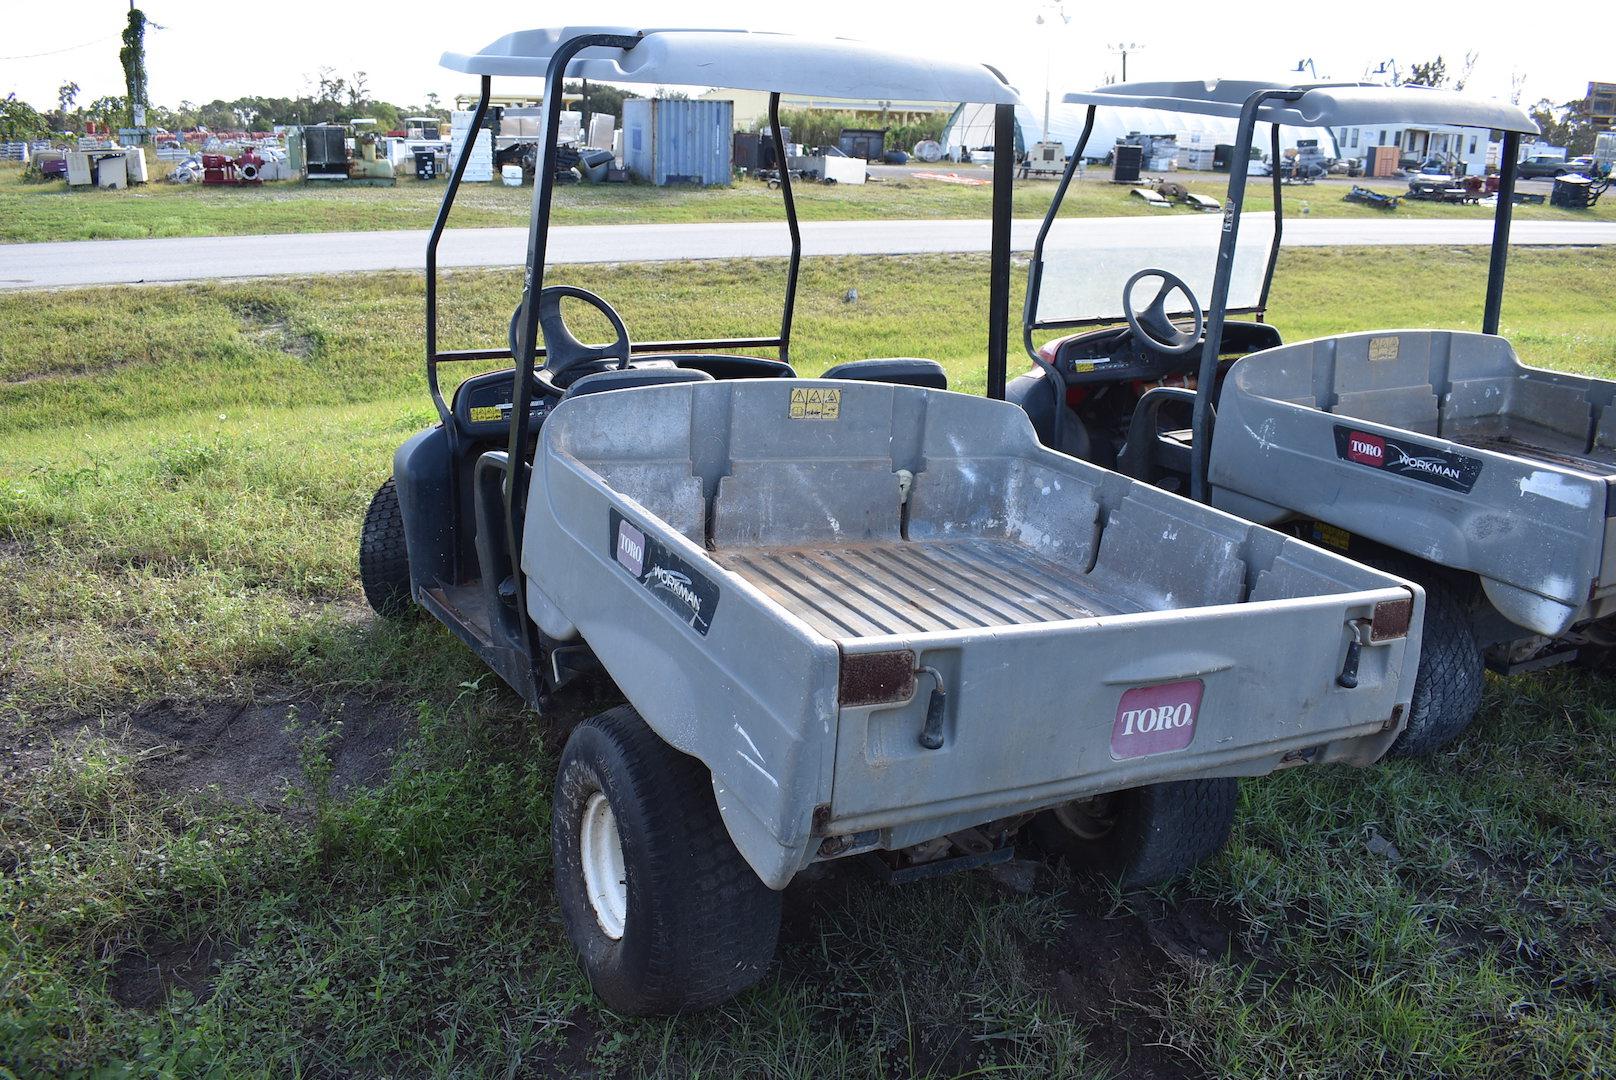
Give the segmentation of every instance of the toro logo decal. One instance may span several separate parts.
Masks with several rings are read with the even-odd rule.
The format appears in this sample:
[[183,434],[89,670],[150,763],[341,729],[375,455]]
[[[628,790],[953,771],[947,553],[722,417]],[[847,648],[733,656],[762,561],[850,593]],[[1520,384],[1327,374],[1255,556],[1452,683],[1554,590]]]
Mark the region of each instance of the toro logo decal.
[[1196,679],[1130,689],[1123,693],[1114,719],[1110,745],[1113,759],[1126,759],[1180,750],[1188,746],[1193,739],[1204,689],[1203,681]]
[[1377,467],[1384,465],[1386,454],[1386,445],[1384,440],[1378,436],[1366,433],[1352,432],[1348,437],[1346,455],[1349,460]]
[[1483,464],[1480,459],[1394,437],[1369,433],[1339,424],[1334,429],[1338,458],[1424,482],[1447,490],[1468,494],[1479,476]]
[[615,508],[609,512],[611,558],[655,598],[699,634],[707,635],[720,598],[718,586],[675,551],[624,518]]
[[645,536],[640,530],[625,521],[619,521],[617,533],[616,560],[635,577],[639,577],[644,573]]

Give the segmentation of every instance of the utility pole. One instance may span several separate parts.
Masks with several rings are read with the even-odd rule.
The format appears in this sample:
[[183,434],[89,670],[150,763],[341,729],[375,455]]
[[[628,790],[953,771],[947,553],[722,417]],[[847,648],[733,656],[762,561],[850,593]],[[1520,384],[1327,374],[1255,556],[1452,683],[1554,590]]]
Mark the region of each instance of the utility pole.
[[1120,55],[1121,61],[1121,82],[1127,82],[1127,61],[1129,53],[1142,50],[1145,46],[1142,44],[1129,42],[1108,45],[1109,52]]
[[[1051,97],[1051,78],[1053,43],[1050,38],[1046,36],[1046,58],[1044,108],[1042,141],[1049,142]],[[1036,24],[1056,29],[1070,24],[1072,18],[1064,10],[1064,0],[1054,0],[1047,5],[1051,10],[1049,18],[1041,11],[1035,18]]]

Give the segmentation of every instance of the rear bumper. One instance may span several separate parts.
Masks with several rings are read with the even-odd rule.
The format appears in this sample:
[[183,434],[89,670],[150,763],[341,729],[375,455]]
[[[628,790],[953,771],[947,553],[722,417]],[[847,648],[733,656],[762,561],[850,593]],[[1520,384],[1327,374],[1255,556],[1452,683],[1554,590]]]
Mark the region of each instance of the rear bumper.
[[1058,628],[1016,629],[967,644],[921,639],[843,645],[844,653],[912,648],[918,665],[938,670],[948,688],[940,749],[927,749],[919,743],[932,688],[923,676],[908,700],[840,709],[831,813],[817,831],[826,835],[891,830],[883,846],[899,846],[967,824],[1092,794],[1165,781],[1217,776],[1257,776],[1292,764],[1336,762],[1363,766],[1378,760],[1403,727],[1416,672],[1423,596],[1414,588],[1414,617],[1405,636],[1361,647],[1356,688],[1337,682],[1354,635],[1349,623],[1370,617],[1376,601],[1408,595],[1397,588],[1379,592],[1108,618]]

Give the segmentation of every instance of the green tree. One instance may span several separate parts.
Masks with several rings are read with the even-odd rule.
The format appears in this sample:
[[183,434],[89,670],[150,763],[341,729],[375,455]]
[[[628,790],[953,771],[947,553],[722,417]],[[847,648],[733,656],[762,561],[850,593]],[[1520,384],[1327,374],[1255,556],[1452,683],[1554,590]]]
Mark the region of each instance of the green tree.
[[50,137],[50,129],[46,119],[34,108],[11,93],[0,101],[0,140],[30,140]]
[[1411,67],[1407,83],[1432,87],[1442,87],[1447,81],[1447,70],[1443,56],[1439,55],[1432,60],[1414,63]]
[[87,119],[110,128],[121,125],[128,114],[126,99],[120,96],[107,95],[93,101],[80,112]]
[[1587,97],[1558,105],[1547,99],[1542,99],[1529,110],[1529,114],[1539,127],[1542,141],[1550,145],[1566,147],[1569,157],[1593,154],[1598,130],[1590,118],[1591,103]]
[[80,90],[80,86],[75,82],[69,81],[63,83],[58,90],[57,130],[62,131],[68,130],[70,112]]
[[148,21],[141,10],[131,5],[126,26],[121,36],[123,45],[119,52],[119,58],[125,75],[128,118],[131,125],[138,126],[144,123],[146,107],[149,103],[144,42]]
[[[590,112],[596,114],[607,113],[621,120],[622,114],[622,102],[627,98],[640,96],[634,92],[610,85],[598,83],[589,83],[587,95],[587,104]],[[564,92],[568,94],[583,94],[585,85],[580,81],[569,81],[564,86]]]

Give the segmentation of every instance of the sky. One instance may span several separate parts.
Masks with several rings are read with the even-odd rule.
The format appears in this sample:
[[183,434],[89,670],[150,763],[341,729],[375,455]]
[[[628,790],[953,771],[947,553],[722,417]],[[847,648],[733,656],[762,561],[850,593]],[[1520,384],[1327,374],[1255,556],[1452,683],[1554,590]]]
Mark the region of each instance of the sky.
[[[1129,78],[1283,77],[1307,59],[1321,78],[1358,79],[1385,60],[1403,69],[1441,53],[1453,72],[1469,51],[1478,55],[1470,88],[1484,95],[1509,98],[1514,78],[1524,77],[1523,105],[1545,98],[1559,102],[1583,96],[1588,80],[1616,80],[1609,46],[1616,13],[1596,0],[1574,31],[1547,8],[1512,7],[1509,19],[1482,14],[1491,4],[1468,6],[1372,3],[1361,7],[1298,4],[1271,6],[1260,23],[1249,6],[1175,0],[1104,5],[1033,0],[967,4],[905,0],[837,0],[768,4],[736,0],[615,0],[598,8],[600,21],[638,27],[711,26],[783,31],[821,37],[851,37],[886,46],[991,63],[1005,72],[1031,105],[1042,101],[1047,84],[1054,94],[1091,87],[1119,74],[1118,44],[1136,45],[1128,59]],[[149,19],[163,27],[148,34],[148,67],[152,102],[168,105],[250,95],[296,96],[322,67],[366,72],[374,96],[403,105],[422,103],[430,90],[446,101],[475,89],[473,81],[437,67],[442,50],[473,51],[504,33],[555,22],[545,11],[573,6],[483,0],[460,6],[402,0],[383,5],[281,0],[265,3],[221,3],[217,0],[141,0]],[[12,92],[40,107],[54,107],[57,87],[69,79],[81,85],[80,104],[124,89],[117,53],[128,0],[76,0],[45,4],[0,0],[0,96]],[[1235,10],[1242,15],[1237,31],[1220,27]]]

